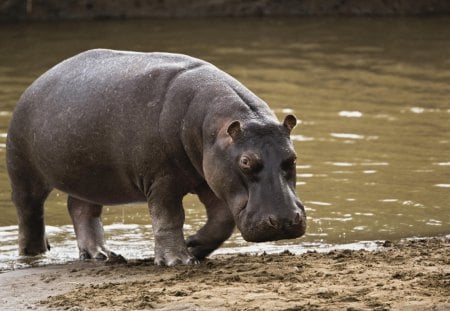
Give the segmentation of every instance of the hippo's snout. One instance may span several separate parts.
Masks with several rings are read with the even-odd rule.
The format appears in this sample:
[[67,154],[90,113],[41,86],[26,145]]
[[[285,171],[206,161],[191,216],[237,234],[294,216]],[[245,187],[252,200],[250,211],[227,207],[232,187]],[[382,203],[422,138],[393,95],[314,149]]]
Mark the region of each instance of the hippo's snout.
[[[246,217],[240,227],[241,234],[246,241],[253,242],[262,242],[296,238],[304,235],[306,228],[306,215],[302,209],[298,209],[295,211],[279,215],[273,214],[269,214],[262,217],[261,216],[255,217]],[[250,219],[255,218],[257,219]]]

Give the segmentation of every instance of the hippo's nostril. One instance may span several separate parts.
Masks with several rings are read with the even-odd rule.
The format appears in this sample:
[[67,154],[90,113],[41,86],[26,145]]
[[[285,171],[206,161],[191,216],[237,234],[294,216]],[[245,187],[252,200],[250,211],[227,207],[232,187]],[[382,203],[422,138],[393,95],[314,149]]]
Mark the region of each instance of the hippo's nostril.
[[301,209],[303,212],[305,210],[304,206],[300,201],[296,201],[296,203],[297,207]]
[[276,221],[274,216],[269,216],[268,218],[268,222],[269,226],[274,227],[272,228],[277,228],[277,221]]
[[300,213],[297,212],[294,219],[292,223],[293,225],[297,225],[300,224]]

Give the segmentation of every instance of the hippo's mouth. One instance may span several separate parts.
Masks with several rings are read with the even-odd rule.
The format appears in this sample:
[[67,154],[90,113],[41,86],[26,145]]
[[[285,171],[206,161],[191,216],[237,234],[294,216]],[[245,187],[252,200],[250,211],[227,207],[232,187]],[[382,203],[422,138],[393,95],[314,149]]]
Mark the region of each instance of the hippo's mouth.
[[287,230],[269,229],[265,226],[253,228],[252,230],[240,230],[243,238],[248,242],[262,242],[275,241],[287,239],[294,239],[303,236],[305,232],[306,226],[302,225],[299,225],[294,228],[291,228]]
[[240,230],[242,237],[249,242],[261,242],[274,241],[286,239],[292,239],[300,237],[304,235],[306,230],[306,217],[303,211],[298,211],[292,219],[285,219],[282,221],[277,222],[276,217],[272,215],[258,215],[258,211],[251,211],[254,210],[248,207],[248,200],[245,204],[241,205],[235,221],[239,230]]

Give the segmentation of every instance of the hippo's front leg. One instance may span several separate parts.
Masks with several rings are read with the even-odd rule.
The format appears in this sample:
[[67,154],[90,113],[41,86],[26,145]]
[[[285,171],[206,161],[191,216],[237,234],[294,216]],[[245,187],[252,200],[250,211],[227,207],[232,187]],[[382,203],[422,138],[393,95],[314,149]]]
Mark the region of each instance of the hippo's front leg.
[[235,221],[225,202],[219,199],[211,190],[207,185],[205,185],[196,191],[201,202],[205,205],[208,219],[206,224],[194,235],[188,238],[187,243],[189,249],[196,258],[201,260],[206,257],[221,245],[224,241],[230,237],[235,227]]
[[179,264],[195,264],[199,262],[188,250],[184,239],[183,230],[183,226],[185,218],[184,211],[182,204],[182,196],[177,194],[175,183],[171,183],[170,180],[164,180],[155,183],[152,187],[152,193],[149,199],[149,208],[152,218],[152,224],[155,241],[155,264],[160,265],[173,266]]

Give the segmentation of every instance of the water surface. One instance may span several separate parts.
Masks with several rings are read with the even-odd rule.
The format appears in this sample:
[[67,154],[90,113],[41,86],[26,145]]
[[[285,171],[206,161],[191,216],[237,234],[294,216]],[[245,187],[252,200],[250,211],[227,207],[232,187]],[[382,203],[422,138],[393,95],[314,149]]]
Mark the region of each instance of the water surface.
[[[210,61],[233,75],[268,103],[281,120],[287,113],[295,113],[301,122],[292,135],[299,158],[297,170],[297,191],[307,207],[308,227],[306,236],[299,239],[272,243],[254,244],[245,242],[237,232],[219,252],[244,251],[275,251],[285,248],[296,250],[329,245],[417,236],[430,236],[450,233],[450,39],[449,18],[380,18],[250,19],[155,20],[42,23],[0,25],[0,270],[28,264],[26,260],[17,260],[17,231],[14,207],[10,201],[10,190],[4,162],[7,126],[18,97],[32,81],[56,63],[81,51],[92,48],[108,48],[143,51],[163,51],[184,53]],[[105,207],[104,218],[109,245],[129,258],[139,258],[153,255],[153,245],[150,217],[144,204],[134,204],[126,206]],[[59,262],[77,258],[76,242],[65,205],[66,195],[55,190],[46,204],[46,221],[53,250],[42,258],[41,262]],[[205,221],[204,210],[195,197],[189,195],[185,200],[186,218],[186,235],[195,232]]]

